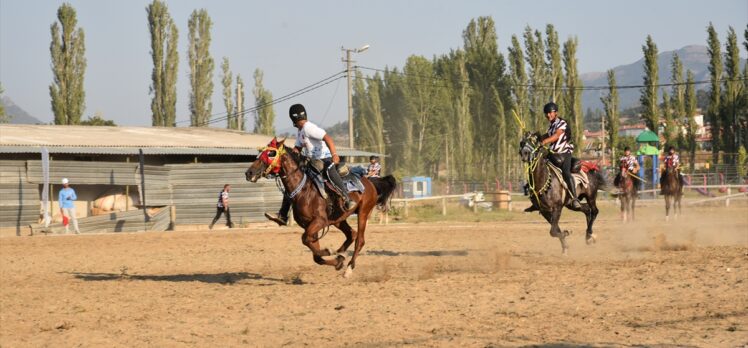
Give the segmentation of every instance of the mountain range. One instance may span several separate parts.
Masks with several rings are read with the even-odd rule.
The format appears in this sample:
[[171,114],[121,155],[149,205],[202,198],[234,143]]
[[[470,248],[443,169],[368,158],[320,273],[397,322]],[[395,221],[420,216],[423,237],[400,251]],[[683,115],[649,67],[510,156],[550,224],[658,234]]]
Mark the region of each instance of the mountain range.
[[6,113],[10,118],[10,124],[42,124],[43,122],[28,113],[19,106],[13,102],[8,96],[3,96],[0,98],[0,102],[4,105]]

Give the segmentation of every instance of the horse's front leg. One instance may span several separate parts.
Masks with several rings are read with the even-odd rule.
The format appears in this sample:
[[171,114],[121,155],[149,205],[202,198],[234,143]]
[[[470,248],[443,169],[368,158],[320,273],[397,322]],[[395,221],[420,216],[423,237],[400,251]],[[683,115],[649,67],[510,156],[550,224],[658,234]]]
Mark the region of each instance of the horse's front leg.
[[560,217],[563,210],[563,206],[554,209],[550,212],[550,216],[551,230],[550,232],[553,237],[559,238],[562,248],[562,254],[567,256],[568,252],[568,244],[566,241],[566,237],[570,233],[567,231],[561,231],[559,224]]
[[320,265],[336,266],[336,270],[342,269],[344,263],[345,257],[341,255],[339,255],[334,259],[327,260],[322,257],[332,255],[328,249],[322,250],[320,248],[319,242],[316,236],[318,231],[325,227],[325,223],[323,219],[317,218],[309,223],[302,236],[302,243],[312,251],[314,262]]
[[670,221],[669,220],[670,202],[671,196],[666,194],[665,196],[666,208],[666,221]]

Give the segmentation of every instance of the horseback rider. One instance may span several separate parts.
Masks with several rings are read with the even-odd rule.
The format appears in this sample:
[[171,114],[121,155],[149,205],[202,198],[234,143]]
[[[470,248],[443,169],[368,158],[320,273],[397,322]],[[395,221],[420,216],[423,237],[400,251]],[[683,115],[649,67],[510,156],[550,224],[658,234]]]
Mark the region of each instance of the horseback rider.
[[[639,170],[640,166],[638,162],[635,157],[631,154],[631,150],[629,146],[624,147],[624,154],[619,160],[619,168],[623,169],[624,167],[627,172],[631,174],[635,174]],[[619,172],[614,180],[614,186],[618,187],[623,173]]]
[[673,146],[668,146],[668,155],[665,156],[664,160],[664,164],[666,168],[672,168],[678,175],[678,177],[681,183],[685,183],[683,177],[680,171],[680,159]]
[[[356,208],[356,202],[350,199],[348,192],[338,172],[337,166],[340,161],[333,140],[326,131],[313,123],[307,120],[307,114],[302,104],[293,104],[289,110],[289,115],[294,127],[298,129],[297,137],[293,150],[298,153],[301,152],[309,158],[313,167],[319,171],[333,186],[335,190],[344,200],[344,207],[346,211],[350,211]],[[287,224],[289,211],[291,206],[291,199],[284,195],[283,203],[278,214],[264,213],[266,218],[277,223],[282,226]]]
[[572,139],[572,133],[570,127],[568,127],[567,122],[558,116],[558,107],[555,103],[551,102],[544,106],[543,111],[549,123],[548,133],[542,136],[541,145],[550,144],[551,153],[549,155],[549,160],[562,170],[564,180],[567,186],[572,199],[571,206],[574,209],[581,209],[581,205],[577,197],[575,185],[571,175],[572,153],[574,146]]

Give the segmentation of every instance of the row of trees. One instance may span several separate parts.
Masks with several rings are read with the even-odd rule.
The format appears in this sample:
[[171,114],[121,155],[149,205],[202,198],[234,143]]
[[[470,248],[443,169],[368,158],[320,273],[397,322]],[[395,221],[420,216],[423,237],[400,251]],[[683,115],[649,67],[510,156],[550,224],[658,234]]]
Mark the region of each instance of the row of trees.
[[[56,124],[81,124],[81,117],[85,109],[85,92],[83,84],[86,67],[84,30],[77,26],[76,10],[69,4],[65,3],[58,8],[57,21],[51,25],[52,40],[50,48],[54,80],[50,87],[51,102]],[[153,65],[150,89],[151,99],[152,126],[176,127],[176,105],[177,99],[176,86],[178,74],[179,58],[177,50],[179,31],[168,10],[166,3],[160,0],[155,0],[145,8],[151,40],[151,54]],[[212,106],[214,61],[210,54],[212,20],[205,9],[194,10],[188,20],[188,42],[187,60],[190,71],[189,75],[191,90],[189,98],[190,126],[206,126],[213,122]],[[246,112],[244,108],[243,82],[239,74],[235,81],[230,70],[228,58],[224,57],[222,66],[223,78],[223,93],[226,110],[222,119],[227,119],[227,128],[245,130],[244,116]],[[265,134],[273,134],[274,112],[271,105],[272,95],[262,84],[262,72],[258,69],[254,72],[255,80],[254,96],[256,105],[265,105],[256,113],[255,132]]]
[[467,179],[516,177],[521,174],[517,156],[517,142],[521,131],[519,123],[527,125],[528,131],[542,130],[547,127],[542,111],[544,104],[554,100],[560,107],[561,114],[569,123],[576,143],[580,145],[583,128],[581,97],[581,81],[578,75],[576,52],[578,42],[576,38],[570,38],[562,44],[553,25],[547,25],[544,32],[527,27],[522,36],[524,48],[517,35],[512,35],[508,58],[499,52],[494,20],[490,17],[478,17],[470,22],[463,32],[463,47],[430,59],[420,56],[409,56],[402,69],[388,68],[369,78],[357,73],[354,88],[355,139],[357,148],[388,154],[386,160],[390,169],[402,175],[425,175]]
[[[718,34],[710,22],[707,33],[710,78],[709,103],[706,112],[707,120],[711,126],[713,163],[736,164],[739,159],[735,156],[748,142],[748,65],[741,74],[737,35],[733,27],[729,27],[725,47],[725,53],[721,54],[721,47]],[[677,54],[673,56],[670,66],[671,84],[670,93],[666,88],[662,88],[662,102],[658,103],[658,77],[657,46],[650,35],[642,47],[644,55],[644,87],[641,91],[642,116],[648,128],[657,132],[662,120],[663,128],[662,134],[666,144],[689,150],[691,169],[695,160],[697,126],[694,120],[697,104],[693,72],[688,69],[684,82],[682,62]],[[609,142],[614,148],[617,142],[618,110],[618,99],[614,74],[612,70],[608,72],[609,94],[602,98],[608,123]],[[748,51],[748,26],[745,31],[745,46]]]

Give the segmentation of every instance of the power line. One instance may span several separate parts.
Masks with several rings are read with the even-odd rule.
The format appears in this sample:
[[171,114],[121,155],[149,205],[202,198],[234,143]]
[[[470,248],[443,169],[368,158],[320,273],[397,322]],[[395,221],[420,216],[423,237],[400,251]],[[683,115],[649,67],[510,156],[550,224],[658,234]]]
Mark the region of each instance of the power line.
[[[222,121],[230,118],[248,114],[273,105],[296,97],[310,92],[325,86],[342,78],[345,78],[345,71],[341,71],[323,79],[292,92],[265,103],[256,105],[250,108],[244,110],[240,113],[236,113],[223,112],[212,114],[207,121],[196,125],[198,127]],[[193,121],[191,120],[186,120],[184,121],[176,122],[176,124],[181,124]],[[212,117],[223,115],[223,116],[215,118]]]

